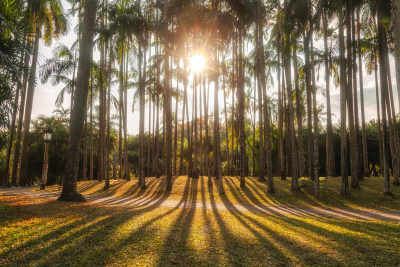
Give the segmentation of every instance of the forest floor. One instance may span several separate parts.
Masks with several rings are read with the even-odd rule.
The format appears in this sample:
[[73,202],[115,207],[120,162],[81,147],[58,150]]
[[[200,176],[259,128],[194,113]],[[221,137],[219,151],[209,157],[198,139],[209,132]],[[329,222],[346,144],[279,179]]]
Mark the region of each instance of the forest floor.
[[291,265],[310,265],[333,266],[343,265],[360,266],[370,265],[397,266],[400,261],[400,187],[392,187],[393,197],[382,195],[383,178],[367,178],[361,184],[361,189],[351,191],[351,195],[347,197],[340,196],[340,178],[321,179],[321,196],[318,200],[313,197],[313,185],[311,181],[301,180],[302,188],[298,191],[290,191],[290,179],[284,181],[275,179],[276,194],[267,194],[266,183],[259,183],[254,177],[246,179],[247,187],[240,190],[238,177],[224,177],[226,195],[219,195],[214,179],[212,188],[207,186],[207,177],[192,179],[182,176],[174,179],[173,191],[165,193],[165,179],[147,178],[147,190],[140,190],[136,178],[132,181],[112,180],[110,190],[104,191],[102,182],[92,181],[79,182],[78,189],[88,199],[87,203],[66,203],[55,201],[62,187],[54,185],[41,192],[36,188],[13,188],[0,190],[0,265],[145,265],[158,266],[179,265],[183,266],[202,265],[284,266]]

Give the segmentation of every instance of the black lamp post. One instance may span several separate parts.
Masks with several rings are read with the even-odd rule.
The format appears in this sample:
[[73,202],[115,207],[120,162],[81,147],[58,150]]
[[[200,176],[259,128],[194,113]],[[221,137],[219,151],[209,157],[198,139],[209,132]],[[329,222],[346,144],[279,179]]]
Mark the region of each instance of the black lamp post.
[[51,132],[47,131],[44,135],[45,148],[44,153],[43,169],[42,172],[42,180],[40,188],[42,190],[44,190],[46,186],[47,181],[48,165],[48,159],[49,145],[51,138]]

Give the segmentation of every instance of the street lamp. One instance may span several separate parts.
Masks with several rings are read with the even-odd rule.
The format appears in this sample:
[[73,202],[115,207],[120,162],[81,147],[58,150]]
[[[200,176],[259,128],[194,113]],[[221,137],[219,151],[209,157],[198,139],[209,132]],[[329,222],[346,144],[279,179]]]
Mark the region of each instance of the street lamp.
[[50,131],[46,131],[44,135],[45,148],[44,153],[43,169],[42,172],[42,181],[41,183],[40,190],[44,190],[46,186],[47,181],[48,165],[48,157],[49,145],[52,135]]

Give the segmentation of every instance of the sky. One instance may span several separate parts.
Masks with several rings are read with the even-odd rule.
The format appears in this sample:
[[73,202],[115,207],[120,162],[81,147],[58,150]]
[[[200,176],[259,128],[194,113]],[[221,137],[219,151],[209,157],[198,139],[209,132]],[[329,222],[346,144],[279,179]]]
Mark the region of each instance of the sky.
[[[54,87],[50,83],[42,84],[38,78],[34,96],[32,114],[32,120],[36,119],[41,115],[50,116],[56,108],[55,103],[57,97],[63,86],[62,84]],[[368,76],[364,68],[363,74],[365,114],[366,121],[377,118],[376,105],[375,79],[374,74]],[[48,47],[42,42],[40,42],[39,57],[39,65],[43,64],[47,58],[52,58],[52,50],[58,43],[62,43],[70,47],[76,39],[76,35],[73,30],[77,23],[77,18],[69,16],[70,28],[69,33],[58,40],[53,41],[52,45]],[[133,91],[128,89],[128,134],[137,134],[139,130],[139,105],[135,104],[135,109],[132,113],[133,97]],[[334,86],[331,78],[331,96],[332,120],[334,124],[338,122],[340,117],[340,90]],[[398,113],[399,109],[399,103],[397,95],[397,88],[395,72],[394,59],[390,56],[390,62],[395,108]],[[316,69],[316,77],[318,77],[317,86],[324,89],[325,87],[325,72],[323,67]],[[210,85],[209,111],[210,115],[214,109],[213,105],[214,101],[213,96],[213,84]],[[318,105],[322,104],[326,107],[326,97],[319,93],[317,100]],[[145,116],[145,131],[147,131],[148,119],[148,103],[146,103]],[[67,93],[64,100],[64,107],[69,109],[70,97]],[[223,94],[220,90],[219,95],[220,111],[222,111],[223,105]],[[275,81],[274,87],[269,89],[268,94],[274,94],[277,90],[277,84]],[[182,104],[179,104],[178,119],[182,118],[181,115]],[[64,0],[62,0],[65,10],[69,9],[69,4]],[[118,88],[112,88],[112,93],[118,97]],[[188,100],[192,99],[192,90],[188,89]],[[96,50],[94,54],[95,59],[98,58],[98,53]],[[174,99],[172,103],[173,110],[176,108]],[[226,99],[229,105],[231,97]],[[358,91],[358,96],[360,99],[360,94]],[[320,122],[324,124],[324,120]],[[316,42],[317,45],[321,42]]]

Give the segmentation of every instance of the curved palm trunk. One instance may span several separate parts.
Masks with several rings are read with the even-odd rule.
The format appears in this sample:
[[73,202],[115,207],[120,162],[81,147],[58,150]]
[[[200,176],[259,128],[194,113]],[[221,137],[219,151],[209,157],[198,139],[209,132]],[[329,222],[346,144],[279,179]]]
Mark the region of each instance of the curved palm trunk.
[[32,109],[34,93],[36,81],[36,72],[38,56],[40,35],[40,28],[36,28],[36,34],[34,44],[33,53],[29,78],[27,90],[24,119],[23,128],[22,147],[20,169],[19,182],[19,186],[27,186],[28,180],[28,165],[27,144],[30,126],[31,120]]
[[[20,91],[24,88],[20,88],[23,86],[23,81],[22,84],[18,84],[17,89],[15,93],[14,106],[12,114],[12,120],[10,129],[10,133],[9,142],[7,147],[6,162],[6,168],[4,177],[3,184],[4,187],[8,187],[10,184],[9,174],[10,168],[11,152],[13,144],[15,132],[16,120],[17,112],[18,114],[19,99]],[[24,51],[21,55],[20,63],[19,64],[20,69],[24,74],[24,65],[25,53]],[[25,45],[26,38],[25,36],[24,39],[24,43]]]
[[66,172],[62,192],[58,200],[65,201],[85,201],[85,198],[77,192],[77,180],[76,171],[79,166],[79,154],[80,140],[82,133],[85,113],[84,112],[87,101],[89,81],[90,71],[90,67],[93,56],[93,40],[97,7],[97,0],[86,0],[85,5],[83,23],[82,38],[80,44],[78,73],[77,78],[76,95],[74,109],[72,110],[70,128],[71,137],[67,159]]
[[[23,75],[23,82],[21,96],[21,101],[19,107],[18,122],[16,139],[14,151],[13,165],[12,167],[11,186],[17,186],[18,174],[18,167],[20,158],[21,148],[20,150],[21,144],[21,140],[23,121],[25,106],[26,93],[29,74],[28,66],[29,68],[29,57],[30,59],[29,53],[25,53]],[[28,40],[27,47],[30,47],[32,41]]]

